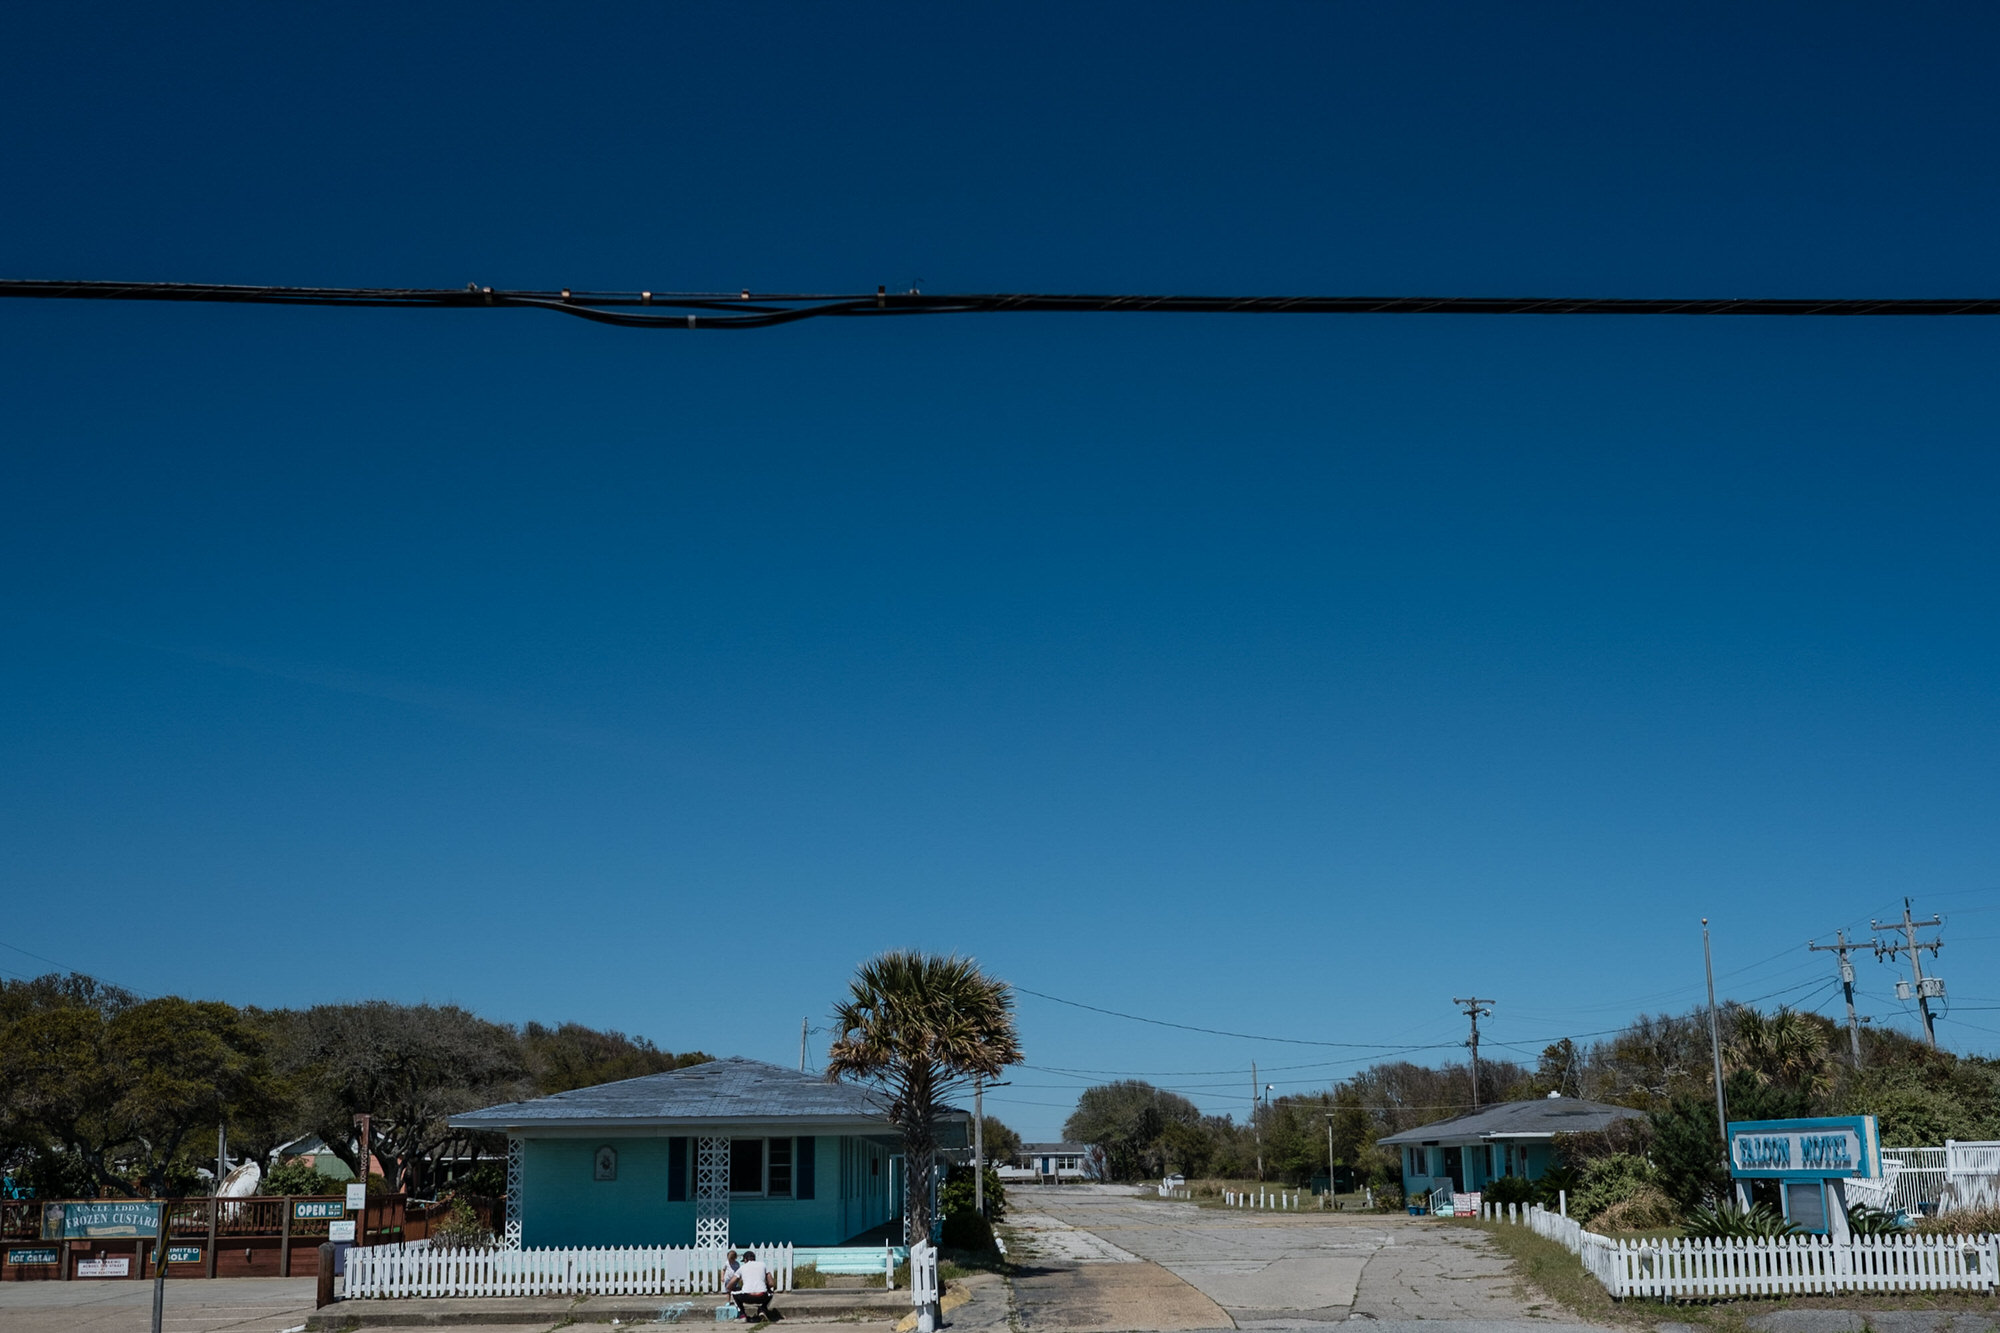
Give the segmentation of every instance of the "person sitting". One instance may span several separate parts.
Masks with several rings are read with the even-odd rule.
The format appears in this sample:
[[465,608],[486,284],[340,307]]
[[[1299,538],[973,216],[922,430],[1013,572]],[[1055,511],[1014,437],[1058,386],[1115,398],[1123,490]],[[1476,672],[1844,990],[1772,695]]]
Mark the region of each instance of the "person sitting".
[[752,1305],[757,1306],[759,1317],[768,1319],[771,1294],[766,1268],[753,1251],[745,1251],[738,1273],[737,1286],[733,1298],[741,1315],[747,1319]]

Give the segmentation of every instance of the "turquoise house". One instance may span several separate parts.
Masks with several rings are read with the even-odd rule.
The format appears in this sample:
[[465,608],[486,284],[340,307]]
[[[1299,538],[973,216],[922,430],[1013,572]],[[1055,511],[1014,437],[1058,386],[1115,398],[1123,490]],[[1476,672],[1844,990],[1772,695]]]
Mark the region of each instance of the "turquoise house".
[[1481,1192],[1490,1181],[1508,1175],[1534,1181],[1551,1166],[1555,1134],[1601,1131],[1622,1120],[1644,1118],[1641,1113],[1630,1108],[1552,1095],[1546,1098],[1499,1103],[1454,1118],[1382,1137],[1377,1144],[1400,1151],[1405,1195],[1412,1203],[1443,1187],[1456,1193]]
[[[902,1142],[881,1096],[869,1089],[744,1058],[726,1058],[682,1069],[478,1110],[450,1118],[451,1127],[506,1134],[508,1203],[504,1241],[512,1247],[576,1247],[792,1244],[805,1248],[884,1243],[902,1210]],[[953,1109],[941,1131],[942,1147],[962,1146],[970,1117]]]

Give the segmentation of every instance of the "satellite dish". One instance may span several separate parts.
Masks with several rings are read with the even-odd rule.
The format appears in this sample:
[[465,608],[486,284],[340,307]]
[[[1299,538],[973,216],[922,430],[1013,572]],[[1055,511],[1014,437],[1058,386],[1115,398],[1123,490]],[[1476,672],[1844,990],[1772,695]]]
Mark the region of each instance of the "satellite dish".
[[252,1159],[231,1170],[224,1178],[216,1193],[218,1198],[247,1198],[255,1195],[261,1182],[262,1172],[258,1163]]

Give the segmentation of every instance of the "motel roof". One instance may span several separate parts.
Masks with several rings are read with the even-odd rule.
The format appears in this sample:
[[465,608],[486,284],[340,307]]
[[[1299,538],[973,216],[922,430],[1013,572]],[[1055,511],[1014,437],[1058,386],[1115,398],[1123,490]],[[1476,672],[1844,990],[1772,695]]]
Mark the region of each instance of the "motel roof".
[[1500,1103],[1449,1119],[1380,1138],[1377,1142],[1386,1146],[1414,1145],[1452,1141],[1462,1142],[1492,1140],[1548,1138],[1558,1133],[1600,1131],[1622,1120],[1643,1118],[1643,1113],[1630,1108],[1572,1098],[1550,1097]]
[[[727,1057],[679,1069],[560,1093],[538,1099],[501,1104],[450,1117],[452,1128],[513,1132],[532,1129],[548,1133],[617,1130],[673,1133],[752,1131],[767,1128],[883,1133],[891,1130],[887,1099],[872,1089],[745,1058]],[[951,1140],[969,1117],[959,1108],[948,1108],[940,1146],[956,1146]]]

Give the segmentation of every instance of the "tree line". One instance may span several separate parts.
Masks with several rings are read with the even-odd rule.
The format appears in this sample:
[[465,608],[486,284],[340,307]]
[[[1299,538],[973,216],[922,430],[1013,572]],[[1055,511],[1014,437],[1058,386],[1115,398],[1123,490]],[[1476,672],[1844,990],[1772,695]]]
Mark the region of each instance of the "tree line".
[[0,981],[0,1168],[45,1198],[206,1193],[197,1171],[213,1168],[217,1125],[226,1125],[232,1158],[267,1162],[280,1145],[314,1134],[359,1177],[354,1116],[371,1115],[372,1151],[387,1191],[430,1196],[452,1187],[486,1195],[502,1192],[504,1143],[498,1136],[452,1131],[445,1120],[464,1110],[678,1068],[710,1059],[704,1052],[666,1052],[647,1039],[570,1023],[516,1027],[487,1020],[457,1006],[374,1001],[267,1010],[175,996],[146,999],[85,976],[52,974],[30,980]]
[[[1377,1146],[1384,1136],[1472,1111],[1472,1071],[1462,1062],[1433,1067],[1395,1060],[1376,1064],[1323,1090],[1269,1100],[1244,1119],[1203,1114],[1189,1099],[1136,1079],[1085,1089],[1064,1129],[1070,1140],[1097,1145],[1107,1178],[1136,1181],[1177,1171],[1189,1177],[1253,1178],[1261,1156],[1264,1179],[1305,1186],[1334,1163],[1344,1187],[1370,1185],[1391,1198],[1400,1191],[1401,1165],[1396,1152]],[[1535,1065],[1481,1060],[1480,1103],[1561,1095],[1634,1108],[1646,1117],[1615,1134],[1558,1137],[1555,1183],[1583,1190],[1583,1212],[1617,1206],[1641,1217],[1670,1218],[1727,1189],[1726,1161],[1717,1123],[1707,1010],[1642,1016],[1615,1034],[1587,1045],[1566,1039],[1546,1046]],[[1781,1008],[1771,1013],[1731,1002],[1718,1015],[1723,1038],[1724,1091],[1732,1120],[1869,1113],[1878,1117],[1885,1147],[1940,1145],[1947,1139],[2000,1139],[2000,1062],[1939,1051],[1894,1031],[1863,1029],[1860,1060],[1851,1058],[1846,1031],[1820,1015]]]

